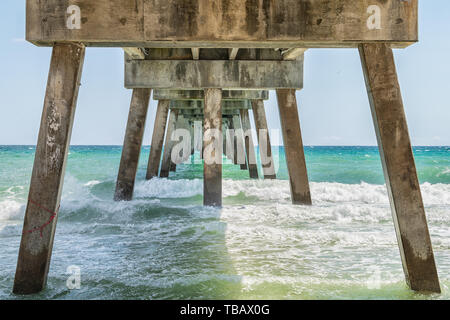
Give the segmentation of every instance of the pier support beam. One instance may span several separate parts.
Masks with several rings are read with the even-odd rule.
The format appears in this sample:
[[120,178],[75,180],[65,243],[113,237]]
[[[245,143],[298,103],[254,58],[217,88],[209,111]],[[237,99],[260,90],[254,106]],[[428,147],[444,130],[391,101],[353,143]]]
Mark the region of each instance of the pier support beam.
[[403,104],[394,61],[393,53],[389,44],[361,44],[359,49],[380,152],[389,197],[406,280],[411,289],[417,291],[440,292],[440,287],[421,193],[416,170]]
[[179,112],[176,123],[175,130],[177,131],[174,138],[176,139],[173,143],[171,154],[172,162],[174,168],[176,171],[176,166],[185,163],[190,159],[192,152],[192,137],[190,133],[190,128],[188,119],[189,115],[185,115],[181,112]]
[[232,118],[228,118],[227,126],[227,130],[225,133],[226,140],[225,145],[226,147],[225,152],[227,156],[227,157],[231,162],[234,166],[237,162],[235,156],[236,153],[235,150],[234,128]]
[[249,174],[251,179],[258,179],[258,173],[256,159],[254,144],[253,139],[250,122],[249,113],[247,109],[240,110],[242,126],[244,132],[245,142],[245,147],[246,151]]
[[259,145],[261,161],[262,166],[264,175],[264,179],[276,179],[276,175],[272,153],[270,140],[263,100],[252,100],[252,106],[254,118],[257,134]]
[[85,53],[85,46],[74,44],[54,44],[42,116],[26,210],[13,291],[16,294],[30,294],[40,292],[46,285],[51,256],[62,189],[77,99]]
[[169,173],[171,168],[172,161],[171,160],[171,154],[173,143],[171,139],[172,135],[175,130],[176,123],[177,119],[177,110],[170,110],[170,113],[167,125],[166,136],[164,146],[164,151],[163,156],[160,173],[160,178],[165,178],[169,177]]
[[247,170],[246,159],[245,145],[243,131],[241,122],[240,115],[234,115],[233,118],[233,126],[235,131],[233,132],[235,133],[234,138],[235,143],[234,144],[234,154],[235,164],[240,165],[240,169],[243,170]]
[[303,60],[286,61],[266,60],[144,60],[125,60],[125,87],[129,89],[138,88],[171,89],[195,90],[199,88],[214,88],[221,87],[235,90],[289,88],[303,88]]
[[209,206],[222,207],[222,140],[222,89],[205,89],[204,112],[204,190],[204,205]]
[[223,146],[222,149],[223,154],[227,159],[227,154],[226,149],[227,151],[226,144],[226,133],[228,129],[228,123],[226,118],[223,118],[222,121],[222,140],[223,138],[222,145]]
[[194,127],[194,123],[193,121],[189,121],[188,124],[189,131],[191,139],[191,157],[192,155],[191,162],[193,163],[194,158],[193,157],[195,153],[195,141],[194,137],[195,137]]
[[276,91],[283,137],[286,159],[290,182],[291,196],[293,204],[308,205],[312,204],[311,196],[308,178],[305,158],[300,125],[296,98],[295,89],[282,89]]
[[[188,160],[189,159],[185,159],[179,158],[179,154],[175,157],[172,156],[173,147],[178,143],[177,141],[173,141],[171,142],[170,151],[170,159],[171,157],[170,166],[170,172],[176,172],[177,166],[177,165],[182,163]],[[184,116],[184,115],[179,112],[177,115],[177,119],[175,125],[174,131],[179,130],[177,129],[189,130],[187,121]],[[183,145],[187,142],[183,141]],[[188,155],[184,155],[185,158]]]
[[194,123],[194,149],[195,151],[199,151],[200,157],[200,159],[203,159],[203,121],[201,120],[196,120]]
[[151,89],[133,89],[132,97],[124,141],[121,160],[119,170],[114,198],[115,201],[128,201],[132,200],[136,175],[145,127],[146,120],[149,102],[151,93]]
[[148,164],[147,170],[146,179],[149,180],[155,177],[158,177],[158,173],[160,165],[165,132],[170,102],[169,100],[159,100],[155,119],[152,139]]

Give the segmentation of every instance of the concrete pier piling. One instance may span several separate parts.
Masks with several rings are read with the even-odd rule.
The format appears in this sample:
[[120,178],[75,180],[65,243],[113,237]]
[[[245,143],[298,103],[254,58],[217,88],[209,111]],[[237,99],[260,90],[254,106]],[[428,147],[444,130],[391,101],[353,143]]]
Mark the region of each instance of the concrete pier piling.
[[194,149],[199,152],[200,156],[200,159],[203,159],[203,121],[199,120],[201,121],[195,121],[194,124],[194,133],[195,131],[194,140]]
[[236,146],[235,135],[234,133],[235,131],[232,117],[228,119],[227,126],[227,130],[225,133],[226,143],[226,154],[228,159],[235,165],[237,164],[236,150]]
[[159,100],[154,125],[149,158],[147,170],[146,179],[149,180],[155,177],[158,177],[164,140],[170,102],[169,100]]
[[204,205],[207,206],[222,207],[222,145],[222,89],[205,89],[204,112],[204,190]]
[[411,289],[421,291],[440,292],[440,288],[436,266],[419,183],[406,120],[401,93],[396,71],[392,49],[386,44],[364,44],[359,47],[360,54],[376,133],[389,197],[404,270],[407,282]]
[[16,294],[30,294],[40,292],[46,285],[53,244],[68,153],[82,70],[85,53],[85,46],[71,43],[65,44],[56,43],[53,50],[43,110],[27,204],[16,272],[13,291]]
[[[194,136],[195,138],[194,125],[194,120],[188,122],[189,127],[189,131],[191,139],[191,156],[194,156],[195,152],[195,143]],[[193,157],[191,160],[193,161]]]
[[274,163],[272,156],[272,152],[270,138],[267,123],[263,100],[252,100],[252,107],[259,145],[261,164],[263,169],[264,179],[276,179],[276,175]]
[[241,109],[240,112],[245,139],[245,147],[246,151],[249,174],[251,179],[258,179],[258,172],[254,144],[249,115],[248,109]]
[[240,169],[243,170],[247,170],[246,152],[245,147],[244,133],[242,127],[241,121],[240,114],[238,114],[233,116],[233,125],[235,129],[235,158],[236,164],[240,165]]
[[178,165],[187,162],[191,156],[192,152],[192,141],[191,143],[192,138],[190,134],[190,128],[188,122],[189,114],[183,115],[185,114],[179,114],[177,119],[176,126],[176,134],[174,138],[175,139],[174,144],[171,155],[172,161],[173,164]]
[[173,145],[172,134],[175,130],[176,123],[177,119],[177,115],[178,111],[176,110],[170,110],[169,118],[168,120],[165,140],[164,145],[163,157],[161,165],[160,174],[160,178],[165,178],[169,177],[169,173],[171,168],[172,161],[171,160],[171,153]]
[[308,205],[312,204],[303,145],[296,99],[295,89],[281,89],[276,91],[283,137],[285,152],[290,184],[291,196],[293,204]]
[[222,152],[224,156],[228,159],[227,153],[226,138],[226,133],[228,129],[228,120],[227,118],[223,117],[222,122],[222,140],[223,138],[222,145]]
[[132,97],[124,141],[122,153],[114,198],[115,201],[128,201],[132,199],[137,170],[144,132],[149,102],[151,93],[151,89],[134,89],[133,92]]
[[[175,141],[171,141],[170,150],[170,172],[176,172],[177,169],[177,165],[182,163],[183,162],[180,158],[178,160],[179,156],[175,157],[173,153],[172,153],[174,145],[178,143]],[[175,125],[175,131],[179,129],[184,129],[186,128],[186,124],[185,119],[183,114],[178,113],[177,118]]]

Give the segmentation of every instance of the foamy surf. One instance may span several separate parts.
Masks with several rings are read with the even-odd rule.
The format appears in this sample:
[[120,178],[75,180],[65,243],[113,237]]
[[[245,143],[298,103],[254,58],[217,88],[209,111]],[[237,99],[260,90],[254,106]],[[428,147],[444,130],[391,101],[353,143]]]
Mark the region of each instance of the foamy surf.
[[[279,180],[248,180],[248,173],[230,165],[224,169],[223,190],[224,206],[220,210],[202,206],[203,185],[201,165],[180,165],[170,179],[145,180],[146,160],[139,165],[133,201],[116,202],[112,201],[121,148],[76,147],[69,160],[63,191],[48,286],[47,290],[35,298],[84,299],[130,299],[134,298],[165,299],[227,298],[248,299],[323,299],[350,298],[427,299],[431,297],[412,294],[405,284],[388,197],[377,153],[369,148],[352,148],[330,153],[329,149],[317,159],[320,148],[307,148],[308,163],[312,164],[310,169],[313,206],[295,206],[291,204],[289,183],[285,167],[280,167]],[[32,165],[32,151],[19,157],[28,164],[3,170],[12,173],[0,182],[0,247],[2,266],[0,270],[0,298],[15,298],[11,294]],[[419,155],[418,166],[423,168],[421,186],[443,293],[435,298],[449,299],[450,278],[450,186],[447,182],[448,157],[433,158],[432,166],[425,167]],[[69,265],[80,266],[82,278],[82,289],[69,291],[64,287],[67,279],[66,270]],[[354,157],[362,164],[354,171]],[[422,157],[429,157],[435,153],[422,151]],[[147,147],[141,159],[149,157]],[[316,167],[316,163],[325,163],[326,167]],[[327,171],[337,174],[327,177]]]
[[0,224],[2,220],[3,221],[12,221],[16,220],[23,219],[23,216],[25,208],[25,204],[15,200],[2,200],[4,201],[0,201]]
[[[235,197],[241,195],[252,200],[258,199],[263,204],[272,204],[279,214],[291,215],[291,211],[298,215],[311,216],[308,212],[318,211],[312,215],[315,219],[345,220],[347,218],[363,221],[377,221],[390,219],[389,202],[386,186],[363,183],[357,184],[348,184],[325,182],[310,182],[312,198],[315,206],[311,207],[294,206],[290,205],[290,195],[289,182],[285,180],[238,180],[224,179],[223,184],[223,195],[224,199]],[[136,182],[134,200],[130,202],[115,202],[102,196],[96,195],[93,188],[103,183],[97,180],[84,183],[69,175],[65,181],[64,190],[61,203],[62,211],[75,212],[83,208],[91,208],[100,211],[113,214],[121,212],[125,213],[146,205],[160,204],[162,199],[197,198],[203,195],[203,181],[199,179],[190,180],[186,179],[175,180],[165,179],[155,179],[147,181],[140,181]],[[421,187],[425,205],[431,208],[450,206],[450,185],[423,183]],[[15,220],[23,218],[26,201],[16,198],[23,197],[23,188],[16,195],[9,190],[9,198],[0,202],[0,220]],[[439,217],[439,221],[450,221],[450,216],[445,214]],[[327,211],[326,214],[318,212],[322,210]],[[170,206],[170,202],[163,205]],[[387,210],[389,215],[384,214]]]

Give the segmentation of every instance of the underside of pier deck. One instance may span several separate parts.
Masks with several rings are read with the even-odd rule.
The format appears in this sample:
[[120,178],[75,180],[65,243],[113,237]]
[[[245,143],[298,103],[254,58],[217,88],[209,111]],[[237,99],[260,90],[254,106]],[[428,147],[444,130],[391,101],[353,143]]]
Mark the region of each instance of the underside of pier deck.
[[318,1],[302,0],[253,1],[231,0],[219,0],[177,1],[157,0],[152,1],[138,0],[78,0],[74,2],[70,0],[27,0],[27,40],[39,45],[51,46],[56,42],[77,41],[89,46],[139,47],[234,48],[287,48],[310,47],[357,47],[359,43],[384,41],[399,47],[405,47],[418,40],[418,25],[417,20],[418,0],[403,1],[393,0],[374,1],[368,0],[324,0]]

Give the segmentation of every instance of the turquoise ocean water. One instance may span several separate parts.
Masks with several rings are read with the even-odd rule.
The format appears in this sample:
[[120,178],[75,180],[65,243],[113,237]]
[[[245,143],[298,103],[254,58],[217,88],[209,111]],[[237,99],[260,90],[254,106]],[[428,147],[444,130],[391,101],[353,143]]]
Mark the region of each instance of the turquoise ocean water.
[[[223,184],[224,207],[220,209],[202,208],[202,166],[197,153],[192,162],[180,165],[170,178],[144,181],[149,147],[143,147],[133,202],[112,202],[121,149],[113,146],[72,146],[70,152],[47,289],[41,293],[26,298],[59,299],[450,299],[450,147],[415,147],[414,151],[443,292],[439,295],[423,295],[411,292],[405,283],[378,152],[376,147],[306,147],[306,155],[314,207],[291,206],[283,148],[274,148],[279,180],[274,181],[248,180],[248,173],[228,163],[224,165]],[[11,293],[34,154],[33,146],[0,146],[0,299],[24,299]],[[81,273],[81,287],[77,290],[69,290],[66,285],[68,266],[77,266]]]

